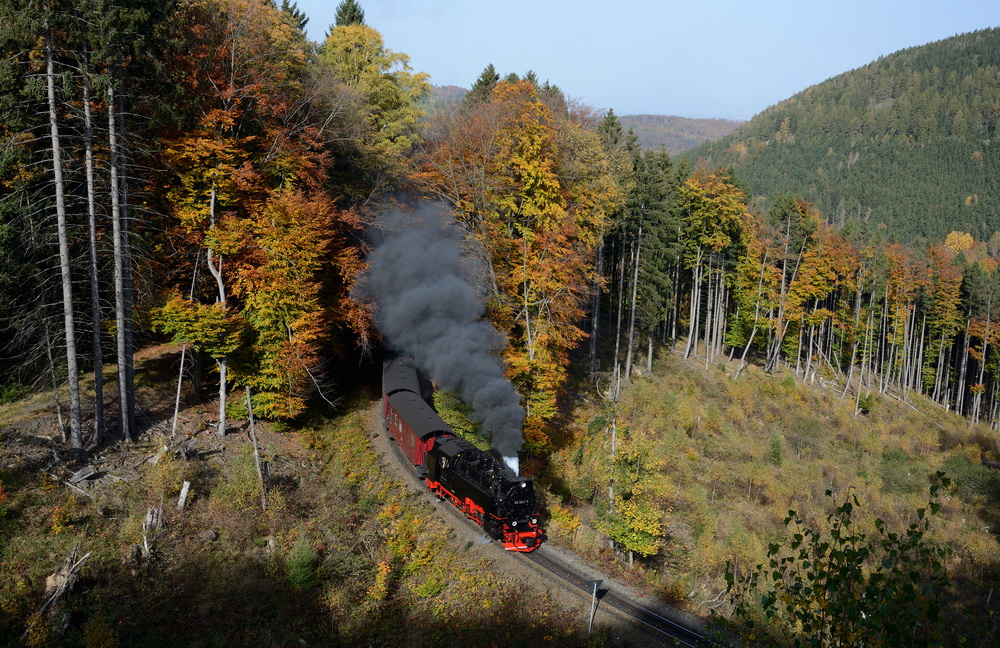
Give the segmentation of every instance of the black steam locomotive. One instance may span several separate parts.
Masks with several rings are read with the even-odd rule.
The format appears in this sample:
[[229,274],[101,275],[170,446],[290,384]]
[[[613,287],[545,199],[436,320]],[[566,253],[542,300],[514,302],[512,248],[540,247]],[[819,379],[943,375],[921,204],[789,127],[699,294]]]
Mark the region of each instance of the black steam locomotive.
[[515,475],[513,471],[457,435],[421,397],[417,371],[405,361],[397,359],[385,364],[383,376],[383,414],[387,431],[398,443],[427,485],[439,498],[449,500],[469,518],[482,527],[488,535],[500,541],[507,550],[529,552],[539,546],[544,534],[538,523],[537,504],[531,480]]

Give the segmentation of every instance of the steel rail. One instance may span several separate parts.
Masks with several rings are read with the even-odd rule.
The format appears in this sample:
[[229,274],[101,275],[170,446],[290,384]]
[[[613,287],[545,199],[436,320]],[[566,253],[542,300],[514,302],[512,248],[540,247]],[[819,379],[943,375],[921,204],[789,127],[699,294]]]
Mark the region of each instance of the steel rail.
[[[633,602],[606,588],[602,588],[597,591],[599,600],[655,633],[671,640],[673,645],[694,648],[719,648],[720,644],[681,624]],[[573,587],[587,592],[591,591],[591,581],[581,576],[545,551],[545,546],[543,545],[533,552],[521,555],[539,567],[558,577]]]

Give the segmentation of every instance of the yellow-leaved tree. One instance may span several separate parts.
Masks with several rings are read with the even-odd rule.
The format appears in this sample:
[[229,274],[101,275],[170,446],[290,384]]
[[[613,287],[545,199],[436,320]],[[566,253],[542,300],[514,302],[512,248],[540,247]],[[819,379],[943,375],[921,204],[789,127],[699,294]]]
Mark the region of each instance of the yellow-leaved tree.
[[469,106],[458,118],[435,125],[442,135],[429,145],[422,170],[413,177],[426,191],[449,202],[482,253],[488,294],[488,313],[495,326],[508,336],[509,344],[504,355],[510,379],[524,399],[527,413],[524,432],[528,451],[542,451],[550,441],[550,423],[558,413],[557,402],[565,384],[570,352],[586,334],[579,327],[594,276],[593,258],[600,231],[624,198],[592,122],[567,109],[552,109],[565,104],[542,95],[555,91],[549,85],[540,89],[532,80],[498,82],[485,101]]
[[427,74],[412,72],[407,55],[386,48],[381,33],[363,23],[333,27],[319,51],[315,68],[324,115],[321,134],[331,145],[334,183],[354,200],[368,200],[372,194],[395,190],[411,169],[410,156],[415,147],[421,143],[420,122],[424,115],[422,102],[431,93]]

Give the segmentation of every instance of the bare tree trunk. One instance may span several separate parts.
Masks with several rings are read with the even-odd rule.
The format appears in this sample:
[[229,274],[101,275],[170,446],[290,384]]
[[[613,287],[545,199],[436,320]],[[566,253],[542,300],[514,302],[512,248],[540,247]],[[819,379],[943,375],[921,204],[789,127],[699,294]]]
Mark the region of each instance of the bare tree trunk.
[[862,364],[859,375],[859,384],[857,392],[855,396],[855,417],[860,411],[860,400],[864,382],[866,365],[870,362],[871,357],[870,330],[872,327],[872,321],[875,314],[870,310],[868,319],[865,330],[865,346],[862,360]]
[[812,369],[814,344],[815,332],[815,325],[809,325],[809,331],[806,352],[806,363],[804,368],[803,379],[804,383],[808,381],[810,373]]
[[[224,356],[217,359],[219,371],[219,418],[217,430],[218,436],[224,437],[226,433],[227,368],[227,360]],[[218,295],[218,303],[226,305],[226,295],[222,272],[222,261],[221,257],[216,268],[213,251],[210,246],[207,246],[207,264],[210,272],[216,280]],[[210,196],[210,227],[215,227],[215,187],[213,183]]]
[[[126,409],[127,428],[133,437],[136,433],[134,373],[133,308],[132,258],[127,175],[128,169],[125,136],[125,116],[124,91],[117,94],[119,118],[116,125],[118,129],[118,151],[122,225],[123,277],[124,303],[125,344],[126,354],[125,377],[127,394]],[[116,73],[124,87],[124,77],[121,53],[117,55]]]
[[675,262],[674,285],[674,290],[671,320],[671,331],[670,335],[671,341],[671,351],[675,347],[678,335],[678,324],[681,294],[681,269],[682,265],[679,259]]
[[267,511],[267,486],[262,469],[258,441],[256,432],[250,386],[246,387],[246,404],[248,412],[249,430],[254,452],[255,463],[258,476],[260,481],[261,495],[261,503],[262,511]]
[[127,297],[125,283],[125,234],[123,223],[119,175],[120,165],[115,94],[113,83],[108,85],[107,95],[109,130],[109,148],[112,210],[116,327],[116,339],[120,417],[120,426],[123,437],[129,440],[135,440],[129,414],[130,404],[134,397],[134,389],[130,388],[128,368],[131,364],[126,329],[127,310],[126,303]]
[[704,334],[705,348],[705,369],[708,370],[713,350],[712,345],[712,337],[714,309],[714,298],[715,300],[714,285],[713,260],[711,256],[709,258],[707,275],[706,280],[706,288]]
[[922,371],[925,358],[925,354],[927,327],[927,315],[925,311],[923,318],[919,339],[917,342],[917,355],[913,378],[913,388],[922,394],[923,392],[923,375]]
[[764,371],[769,373],[773,371],[777,365],[781,354],[781,348],[787,328],[785,320],[785,305],[789,289],[796,279],[803,255],[806,243],[804,239],[797,257],[791,278],[787,278],[787,262],[788,244],[786,240],[785,251],[782,262],[782,281],[778,304],[777,325],[774,329],[774,334],[765,364]]
[[689,333],[684,356],[686,360],[691,354],[697,352],[697,346],[701,293],[702,267],[703,250],[698,248],[696,262],[692,275],[692,279],[691,300],[689,314]]
[[935,373],[935,385],[932,400],[941,404],[943,399],[942,395],[944,379],[944,369],[947,365],[945,358],[945,333],[942,329],[941,340],[939,347],[938,360]]
[[717,293],[716,309],[715,346],[714,356],[717,357],[724,354],[725,340],[725,334],[727,311],[728,290],[720,265],[720,274],[718,280],[719,285]]
[[[186,354],[187,345],[185,343],[182,348],[175,398],[175,403],[172,421],[171,436],[175,436],[179,413],[179,409]],[[189,295],[189,300],[193,300],[198,271],[198,261],[196,260],[194,267],[191,287]]]
[[92,331],[92,344],[95,397],[94,401],[95,413],[94,444],[99,446],[104,443],[105,437],[103,367],[103,359],[101,333],[101,314],[98,269],[96,224],[96,203],[93,155],[93,132],[91,106],[91,91],[89,71],[85,68],[83,75],[83,101],[85,128],[85,146],[88,219],[89,261]]
[[611,438],[609,492],[609,509],[613,515],[615,508],[614,501],[614,464],[616,451],[617,435],[618,400],[620,395],[621,381],[620,365],[615,364],[612,393],[613,396],[614,410],[611,429]]
[[965,329],[963,336],[963,342],[958,379],[956,387],[955,412],[961,414],[964,412],[964,403],[967,367],[968,363],[969,338],[968,331],[968,316]]
[[624,251],[622,250],[619,255],[619,296],[616,325],[615,340],[615,347],[614,364],[617,370],[619,365],[620,351],[621,329],[624,294],[625,263]]
[[625,373],[627,380],[631,375],[631,370],[633,354],[635,331],[637,286],[641,254],[641,245],[642,227],[640,226],[636,243],[635,248],[632,291],[631,292],[631,310],[630,323],[628,337],[628,348],[626,362],[626,369]]
[[63,307],[67,370],[70,402],[70,445],[72,453],[77,460],[83,461],[86,457],[83,440],[81,407],[75,333],[67,219],[65,201],[60,142],[55,94],[55,76],[51,29],[48,18],[48,2],[43,0],[42,8],[46,15],[44,26],[45,34],[46,68],[49,120],[52,149],[52,161],[57,217],[60,269],[62,285]]
[[855,336],[852,342],[851,358],[849,362],[847,375],[843,392],[842,391],[841,398],[845,398],[848,390],[851,384],[856,360],[858,345],[857,335],[860,322],[860,308],[862,301],[861,284],[859,280],[856,296],[855,305],[855,323],[854,328],[855,332]]
[[530,315],[529,290],[528,273],[527,239],[523,237],[523,270],[524,274],[523,285],[523,308],[525,323],[525,332],[529,359],[533,361],[535,357],[534,334],[532,330]]
[[988,344],[991,322],[991,314],[988,308],[983,341],[979,371],[977,382],[977,388],[973,400],[972,411],[969,423],[970,427],[979,422],[981,405],[984,386],[984,380],[988,349]]
[[721,287],[719,299],[719,314],[717,320],[718,324],[717,333],[717,352],[720,356],[725,353],[727,319],[728,311],[729,288],[725,281],[725,277],[720,277],[720,281]]
[[760,312],[760,302],[762,294],[762,288],[768,255],[765,253],[762,262],[760,272],[760,278],[758,282],[758,288],[755,302],[754,321],[750,336],[742,354],[740,363],[734,375],[734,380],[738,379],[747,364],[746,359],[749,349],[758,330],[758,324]]
[[597,357],[601,299],[601,279],[603,272],[603,238],[598,241],[596,253],[596,274],[592,289],[591,335],[589,361],[589,371],[592,376],[597,372]]
[[54,401],[56,407],[57,421],[58,428],[63,442],[67,442],[67,436],[64,422],[62,405],[59,390],[59,381],[56,373],[54,355],[52,351],[52,344],[48,324],[46,323],[44,327],[45,335],[45,344],[52,385]]

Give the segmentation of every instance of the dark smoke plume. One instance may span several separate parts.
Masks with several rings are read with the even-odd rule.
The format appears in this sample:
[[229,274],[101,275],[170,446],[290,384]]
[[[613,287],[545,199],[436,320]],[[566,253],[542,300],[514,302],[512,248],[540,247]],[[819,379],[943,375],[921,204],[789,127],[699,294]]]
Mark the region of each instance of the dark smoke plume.
[[384,220],[385,238],[368,257],[369,268],[355,292],[356,298],[376,305],[376,324],[390,347],[398,353],[414,358],[417,367],[444,389],[455,392],[470,406],[491,438],[492,445],[502,456],[516,458],[523,441],[521,430],[525,414],[518,395],[504,375],[498,352],[504,348],[504,340],[484,317],[484,307],[475,289],[466,278],[469,274],[468,265],[461,252],[461,237],[444,206],[421,203],[413,214],[395,214]]

